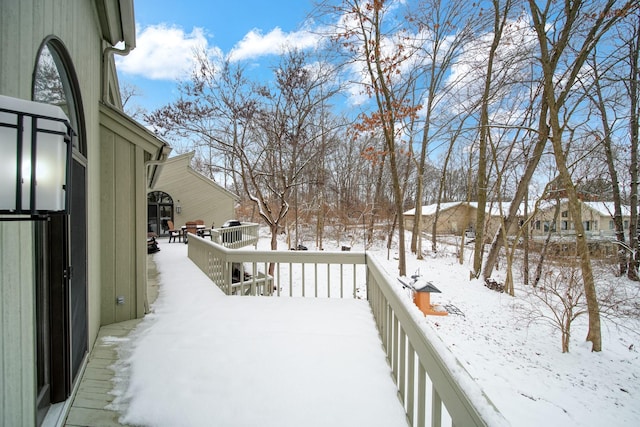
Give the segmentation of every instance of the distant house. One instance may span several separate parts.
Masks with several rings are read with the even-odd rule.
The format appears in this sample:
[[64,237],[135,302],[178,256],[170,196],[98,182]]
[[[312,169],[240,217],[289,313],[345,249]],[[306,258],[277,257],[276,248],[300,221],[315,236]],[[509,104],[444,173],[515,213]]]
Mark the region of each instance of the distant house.
[[[476,231],[477,202],[449,202],[440,204],[436,230],[436,235],[460,235],[467,231]],[[485,233],[488,239],[491,239],[497,230],[501,223],[501,213],[506,216],[509,210],[510,204],[507,202],[502,202],[502,212],[498,203],[489,203],[486,210],[487,216],[487,227]],[[422,206],[422,212],[421,229],[428,233],[432,232],[437,206],[436,204]],[[415,219],[415,209],[404,212],[405,228],[412,229]]]
[[169,158],[163,165],[155,182],[149,190],[148,195],[148,229],[162,236],[167,234],[167,221],[171,220],[175,227],[179,227],[192,220],[203,220],[206,225],[220,227],[225,221],[235,218],[235,206],[239,197],[205,176],[194,170],[190,165],[195,153],[192,152]]
[[[560,199],[559,212],[556,220],[554,220],[556,205],[553,201],[549,200],[545,204],[544,208],[540,209],[533,221],[531,226],[532,236],[546,236],[550,231],[552,236],[558,237],[575,235],[575,224],[569,210],[567,199]],[[581,202],[581,208],[582,220],[587,238],[591,240],[612,240],[615,238],[614,213],[614,202],[595,202]],[[629,228],[630,212],[630,206],[621,206],[622,213],[623,225],[626,234]]]

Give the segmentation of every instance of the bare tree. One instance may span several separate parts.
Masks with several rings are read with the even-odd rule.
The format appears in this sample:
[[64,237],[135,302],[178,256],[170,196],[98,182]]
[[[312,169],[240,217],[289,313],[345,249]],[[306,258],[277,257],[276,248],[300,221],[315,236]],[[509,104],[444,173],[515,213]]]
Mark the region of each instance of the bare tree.
[[[580,1],[564,1],[561,7],[551,0],[541,6],[534,0],[528,1],[539,46],[539,61],[542,68],[544,87],[543,95],[547,103],[550,138],[560,177],[568,198],[570,212],[574,222],[576,233],[576,245],[582,271],[582,278],[588,307],[589,327],[586,341],[592,341],[592,351],[601,351],[602,347],[599,309],[588,247],[582,219],[580,202],[568,167],[567,158],[563,143],[563,132],[565,128],[561,122],[561,111],[582,67],[599,40],[632,5],[636,2],[619,2],[612,0],[587,5]],[[566,65],[563,70],[561,64]]]
[[[622,214],[622,202],[617,169],[616,160],[614,156],[613,141],[613,131],[609,117],[609,114],[603,88],[604,82],[601,75],[600,65],[595,50],[588,61],[593,77],[593,87],[585,87],[585,92],[597,110],[599,114],[602,127],[602,134],[593,135],[601,142],[605,156],[605,160],[610,178],[609,182],[611,187],[614,205],[613,219],[615,228],[616,239],[618,243],[618,256],[619,274],[623,275],[627,272],[628,258],[626,247]],[[615,66],[615,63],[610,66]]]
[[421,80],[424,80],[424,106],[421,111],[424,116],[424,123],[420,148],[420,152],[417,158],[417,180],[415,212],[411,245],[411,251],[417,254],[417,259],[422,259],[421,227],[424,181],[426,163],[430,139],[434,130],[430,127],[436,122],[432,118],[439,104],[444,98],[441,93],[444,88],[451,67],[461,50],[461,46],[470,38],[471,34],[468,17],[463,13],[467,2],[463,0],[447,1],[433,0],[420,3],[413,19],[419,29],[417,42],[420,54],[424,56],[423,74]]
[[557,259],[543,274],[540,286],[529,288],[528,292],[530,297],[529,304],[522,309],[526,321],[545,321],[561,332],[561,347],[563,353],[569,352],[572,322],[578,317],[587,313],[584,289],[580,282],[580,271],[577,265],[559,263]]
[[630,116],[629,120],[630,138],[630,180],[631,184],[630,193],[630,220],[629,235],[631,254],[627,273],[629,278],[635,281],[640,280],[638,270],[640,266],[640,224],[638,220],[638,191],[640,187],[638,164],[638,154],[640,119],[640,25],[640,13],[636,2],[636,10],[630,14],[631,28],[628,44],[629,56],[629,75],[628,90],[630,102]]
[[[399,235],[399,258],[398,267],[400,275],[406,275],[405,233],[403,220],[404,196],[399,168],[398,140],[402,129],[401,124],[405,119],[414,115],[417,108],[409,103],[406,94],[408,85],[398,84],[401,65],[411,55],[403,43],[393,43],[393,38],[385,35],[385,17],[389,10],[389,1],[362,2],[358,0],[344,0],[337,11],[343,15],[342,28],[337,29],[335,39],[341,46],[346,47],[354,62],[359,64],[365,78],[363,82],[366,93],[374,100],[375,108],[372,113],[363,113],[357,130],[361,132],[380,131],[385,143],[385,152],[390,170]],[[398,91],[398,86],[405,88]]]
[[490,46],[487,61],[483,92],[481,98],[479,125],[478,156],[478,168],[477,173],[478,177],[477,188],[478,188],[475,245],[474,252],[473,275],[476,279],[480,275],[484,250],[484,229],[488,188],[486,163],[489,132],[489,108],[492,98],[492,90],[494,74],[494,62],[511,7],[511,0],[506,0],[502,5],[499,0],[492,0],[493,12],[493,37]]
[[130,116],[137,119],[142,119],[146,113],[145,109],[133,103],[134,98],[142,95],[140,88],[134,85],[124,82],[120,83],[120,91],[122,102],[122,106],[124,111]]
[[323,103],[335,93],[336,88],[329,84],[333,79],[329,70],[309,66],[302,52],[292,51],[281,57],[281,63],[274,69],[275,81],[273,87],[254,84],[246,77],[242,68],[224,64],[218,65],[201,53],[198,57],[198,65],[190,81],[181,85],[182,98],[146,116],[147,121],[153,124],[158,132],[171,136],[185,137],[213,152],[218,153],[224,160],[215,167],[229,174],[255,205],[260,216],[271,229],[271,248],[277,249],[277,234],[283,227],[292,202],[296,206],[297,189],[305,183],[310,166],[321,154],[323,128],[316,126]]

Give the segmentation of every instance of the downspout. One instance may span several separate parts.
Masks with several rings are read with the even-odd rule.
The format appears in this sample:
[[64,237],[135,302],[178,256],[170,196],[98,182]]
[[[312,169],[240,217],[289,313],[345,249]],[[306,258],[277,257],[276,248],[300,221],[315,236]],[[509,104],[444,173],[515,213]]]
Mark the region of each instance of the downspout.
[[103,76],[102,101],[109,106],[114,107],[114,106],[110,101],[108,95],[109,79],[108,66],[109,64],[108,59],[111,54],[116,54],[126,56],[130,53],[133,48],[126,41],[124,49],[119,49],[113,46],[106,47],[103,52]]

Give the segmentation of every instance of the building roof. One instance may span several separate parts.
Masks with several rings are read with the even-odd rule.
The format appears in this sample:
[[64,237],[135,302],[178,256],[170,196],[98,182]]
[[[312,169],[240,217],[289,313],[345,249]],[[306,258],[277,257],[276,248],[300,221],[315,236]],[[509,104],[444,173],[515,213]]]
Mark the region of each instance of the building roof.
[[[436,210],[437,204],[433,204],[429,205],[422,205],[421,212],[423,216],[434,215]],[[441,212],[455,207],[461,205],[465,204],[467,202],[446,202],[440,204],[440,210]],[[415,215],[415,208],[404,212],[404,215]]]
[[[582,205],[604,217],[613,217],[615,209],[614,206],[614,202],[610,201],[581,201]],[[555,208],[556,204],[555,200],[551,199],[547,199],[540,203],[539,210],[543,211]],[[630,205],[621,205],[622,217],[630,217]],[[569,203],[567,198],[560,199],[560,205]]]
[[[613,217],[615,210],[614,202],[607,202],[600,201],[596,202],[583,202],[584,205],[597,212],[602,216],[609,216]],[[630,205],[621,205],[621,210],[622,216],[630,216]]]
[[[467,205],[473,209],[477,209],[478,203],[476,202],[463,202],[460,201],[456,202],[446,202],[440,204],[440,212],[448,210],[461,205]],[[495,216],[500,216],[501,212],[500,205],[495,202],[493,203],[488,203],[485,210],[488,215]],[[434,215],[438,204],[422,205],[422,215],[425,216]],[[502,202],[502,214],[504,215],[508,214],[511,203],[509,202]],[[410,216],[415,215],[415,208],[404,212],[404,216],[408,215]],[[519,214],[521,213],[519,209]]]
[[237,201],[241,198],[234,193],[228,190],[219,184],[195,170],[191,166],[191,162],[195,154],[195,150],[194,151],[171,157],[164,162],[164,168],[174,164],[176,165],[183,164],[186,171],[191,176],[226,194],[230,197]]
[[[614,209],[614,202],[609,201],[607,202],[600,201],[596,202],[582,202],[584,206],[598,213],[599,215],[613,217]],[[486,213],[492,216],[501,216],[500,204],[495,203],[488,203],[486,207]],[[467,204],[467,202],[447,202],[440,204],[440,213],[458,206]],[[542,211],[555,208],[555,200],[547,199],[549,200],[542,200],[539,204],[539,210]],[[422,216],[435,215],[436,204],[422,205]],[[622,217],[630,216],[630,205],[621,205]],[[502,214],[507,215],[511,206],[511,202],[502,202]],[[415,208],[404,212],[405,216],[415,216]],[[528,210],[529,214],[533,213],[535,208],[535,203],[531,202]],[[521,204],[518,210],[518,215],[524,215],[524,204]],[[472,208],[477,209],[477,202],[468,202],[468,205]],[[567,199],[560,199],[561,204],[567,203]]]

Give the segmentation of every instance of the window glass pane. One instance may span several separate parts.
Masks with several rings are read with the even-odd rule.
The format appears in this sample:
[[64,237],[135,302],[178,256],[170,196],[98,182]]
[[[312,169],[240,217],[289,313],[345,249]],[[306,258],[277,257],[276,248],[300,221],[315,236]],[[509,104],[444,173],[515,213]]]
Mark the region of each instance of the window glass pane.
[[[54,42],[49,42],[42,47],[36,66],[34,79],[33,98],[34,101],[55,105],[60,107],[69,119],[74,130],[77,134],[79,130],[79,122],[77,109],[73,92],[73,86],[65,68],[64,62],[60,54],[56,51]],[[84,155],[86,155],[86,150],[80,147],[79,139],[76,135],[73,139],[73,146]]]

